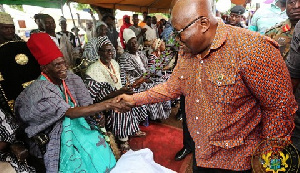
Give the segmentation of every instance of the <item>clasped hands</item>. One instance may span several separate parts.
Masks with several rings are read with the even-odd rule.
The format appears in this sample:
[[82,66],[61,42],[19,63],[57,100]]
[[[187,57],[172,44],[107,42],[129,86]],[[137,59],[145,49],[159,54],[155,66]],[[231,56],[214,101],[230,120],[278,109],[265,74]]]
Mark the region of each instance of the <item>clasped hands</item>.
[[135,105],[136,105],[132,95],[124,94],[122,94],[114,98],[104,101],[105,103],[110,105],[110,109],[116,111],[114,112],[122,113],[127,112],[131,110],[131,108],[135,107]]

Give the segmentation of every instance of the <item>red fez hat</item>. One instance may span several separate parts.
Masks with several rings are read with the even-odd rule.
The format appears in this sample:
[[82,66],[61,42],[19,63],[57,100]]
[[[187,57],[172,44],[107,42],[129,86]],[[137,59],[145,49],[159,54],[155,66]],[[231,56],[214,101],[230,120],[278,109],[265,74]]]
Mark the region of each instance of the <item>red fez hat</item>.
[[35,33],[31,35],[29,41],[28,39],[27,45],[30,51],[33,55],[40,65],[46,65],[50,63],[54,60],[60,57],[63,57],[63,55],[55,43],[47,33]]

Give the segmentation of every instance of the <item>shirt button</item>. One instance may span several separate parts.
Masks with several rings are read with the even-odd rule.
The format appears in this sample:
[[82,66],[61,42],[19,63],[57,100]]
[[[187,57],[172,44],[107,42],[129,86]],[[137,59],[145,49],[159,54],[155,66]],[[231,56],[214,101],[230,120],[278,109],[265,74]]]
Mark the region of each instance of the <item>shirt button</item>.
[[199,100],[197,98],[196,102],[199,103]]
[[198,117],[195,117],[196,120],[198,120]]
[[225,143],[225,146],[228,147],[228,143]]
[[199,82],[201,82],[201,79],[199,79]]
[[198,150],[200,147],[201,146],[197,146]]
[[217,82],[218,85],[221,85],[223,83],[221,82]]
[[183,76],[180,76],[181,79],[183,79]]
[[203,64],[203,60],[201,60],[200,63]]
[[195,133],[200,134],[200,132],[198,131]]

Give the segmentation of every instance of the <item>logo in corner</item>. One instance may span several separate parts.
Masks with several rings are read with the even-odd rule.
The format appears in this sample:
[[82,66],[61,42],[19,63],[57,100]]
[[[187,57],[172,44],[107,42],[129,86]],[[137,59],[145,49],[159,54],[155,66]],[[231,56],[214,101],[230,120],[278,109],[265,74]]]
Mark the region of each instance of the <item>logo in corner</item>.
[[263,141],[259,144],[254,153],[251,160],[252,168],[254,173],[297,173],[299,169],[299,160],[300,162],[298,150],[288,141],[280,139],[274,139],[268,140],[270,139]]

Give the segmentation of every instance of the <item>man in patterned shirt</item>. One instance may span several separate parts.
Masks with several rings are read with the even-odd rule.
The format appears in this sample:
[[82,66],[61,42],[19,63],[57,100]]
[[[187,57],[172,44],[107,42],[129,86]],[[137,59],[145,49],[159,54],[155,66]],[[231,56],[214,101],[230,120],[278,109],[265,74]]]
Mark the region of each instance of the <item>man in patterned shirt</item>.
[[122,95],[116,101],[123,99],[133,105],[140,105],[164,101],[176,98],[182,94],[186,97],[186,115],[189,131],[195,143],[194,163],[193,172],[232,172],[236,171],[251,172],[251,157],[256,147],[261,141],[271,138],[281,138],[289,140],[290,134],[294,127],[293,117],[297,109],[297,104],[294,98],[289,73],[280,54],[278,46],[273,40],[254,32],[224,24],[221,20],[217,20],[212,13],[210,1],[206,0],[178,0],[172,11],[172,24],[183,47],[180,51],[178,61],[170,79],[166,82],[141,93],[137,93],[132,96]]

